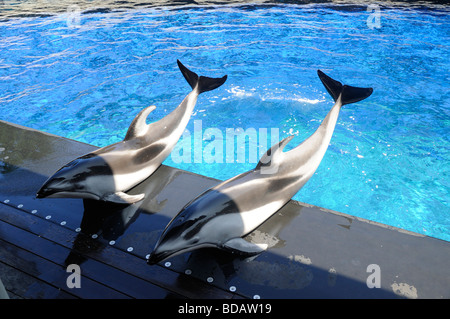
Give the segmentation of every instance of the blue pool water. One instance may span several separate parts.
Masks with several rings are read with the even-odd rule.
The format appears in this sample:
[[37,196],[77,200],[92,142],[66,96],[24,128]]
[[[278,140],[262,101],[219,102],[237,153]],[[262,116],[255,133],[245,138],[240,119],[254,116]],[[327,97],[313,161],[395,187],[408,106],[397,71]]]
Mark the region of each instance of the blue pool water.
[[[206,158],[191,158],[190,163],[169,157],[165,164],[223,180],[253,168],[256,164],[249,160],[250,148],[262,141],[261,152],[270,145],[271,129],[276,129],[280,139],[295,133],[288,148],[297,145],[314,131],[334,103],[316,76],[316,70],[320,69],[337,79],[351,85],[374,87],[374,93],[368,100],[343,107],[328,150],[317,172],[293,199],[450,241],[450,214],[449,203],[450,123],[449,56],[450,20],[446,9],[433,10],[381,7],[379,25],[374,26],[367,22],[371,14],[366,7],[326,5],[290,5],[256,6],[229,6],[152,8],[80,14],[62,13],[44,17],[25,17],[0,20],[0,119],[103,147],[121,140],[134,116],[144,107],[153,104],[158,107],[150,116],[151,121],[159,119],[176,107],[190,90],[175,64],[177,58],[198,73],[210,76],[229,75],[224,87],[201,95],[187,129],[190,134],[180,140],[177,152],[184,146],[203,145],[203,152],[216,138],[203,134],[210,128],[226,137],[226,129],[267,129],[267,136],[257,135],[258,140],[248,139],[245,146],[235,143],[235,155],[227,159],[224,145],[222,163],[206,163]],[[244,161],[235,160],[243,149],[247,153]]]

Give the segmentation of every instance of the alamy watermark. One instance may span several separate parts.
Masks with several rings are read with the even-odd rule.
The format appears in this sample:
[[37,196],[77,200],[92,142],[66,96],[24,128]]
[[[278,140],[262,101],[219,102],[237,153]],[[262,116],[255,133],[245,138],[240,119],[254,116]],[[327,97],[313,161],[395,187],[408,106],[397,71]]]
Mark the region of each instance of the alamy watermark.
[[67,266],[66,271],[66,272],[71,273],[68,277],[67,276],[66,283],[67,287],[71,289],[76,288],[81,288],[81,270],[79,265],[75,264],[71,264]]
[[[82,10],[78,5],[74,4],[67,7],[66,14],[66,23],[69,28],[77,28],[81,26],[81,14]],[[369,4],[366,11],[370,13],[366,21],[368,27],[371,29],[377,28],[377,29],[381,28],[381,10],[379,4]],[[105,25],[109,25],[117,23],[122,17],[114,18],[109,15],[106,19]]]
[[371,274],[367,277],[366,283],[367,287],[371,289],[374,288],[381,288],[381,269],[379,265],[375,264],[371,264],[367,266],[366,272]]
[[[203,124],[202,120],[194,120],[194,129],[192,134],[190,130],[185,130],[179,141],[171,153],[171,158],[174,163],[246,163],[257,163],[262,160],[265,165],[262,173],[268,174],[277,172],[270,168],[270,157],[263,157],[272,146],[277,146],[280,138],[278,128],[238,128],[226,128],[222,130],[218,128],[208,128],[203,131]],[[270,134],[270,143],[269,140],[269,132]]]
[[[81,17],[82,9],[76,4],[72,4],[67,7],[65,17],[66,23],[69,28],[79,28],[81,25]],[[366,11],[370,13],[366,21],[367,25],[370,29],[378,28],[377,29],[381,28],[381,10],[379,4],[369,4]],[[108,15],[106,19],[105,25],[109,25],[117,23],[124,18],[121,14],[115,18],[110,15]],[[51,5],[58,2],[56,0],[44,0],[43,3],[44,7],[46,2]],[[9,4],[9,1],[0,0],[0,5]]]
[[371,29],[377,28],[377,29],[381,28],[381,13],[380,6],[377,4],[370,4],[367,8],[367,12],[371,12],[370,13],[367,19],[367,26]]
[[66,23],[69,28],[77,28],[81,26],[81,10],[79,6],[74,4],[75,5],[71,5],[67,8],[67,12]]

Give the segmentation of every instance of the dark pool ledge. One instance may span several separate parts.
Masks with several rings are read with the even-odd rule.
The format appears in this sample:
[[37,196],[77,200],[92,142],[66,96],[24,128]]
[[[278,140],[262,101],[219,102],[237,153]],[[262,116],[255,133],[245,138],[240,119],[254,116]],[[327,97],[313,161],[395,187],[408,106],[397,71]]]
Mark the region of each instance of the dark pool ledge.
[[[0,277],[10,298],[278,298],[450,298],[450,243],[440,240],[322,208],[291,201],[276,214],[246,238],[253,242],[269,244],[267,251],[253,258],[244,260],[210,249],[184,254],[155,266],[147,265],[145,259],[169,220],[193,197],[215,184],[216,180],[163,165],[147,180],[129,193],[146,192],[147,198],[140,203],[123,208],[88,205],[77,199],[35,199],[34,194],[44,180],[63,164],[80,155],[95,149],[93,146],[5,122],[0,121]],[[66,285],[69,274],[65,268],[70,264],[80,265],[81,274],[81,288],[70,288]],[[379,283],[379,287],[368,288]]]

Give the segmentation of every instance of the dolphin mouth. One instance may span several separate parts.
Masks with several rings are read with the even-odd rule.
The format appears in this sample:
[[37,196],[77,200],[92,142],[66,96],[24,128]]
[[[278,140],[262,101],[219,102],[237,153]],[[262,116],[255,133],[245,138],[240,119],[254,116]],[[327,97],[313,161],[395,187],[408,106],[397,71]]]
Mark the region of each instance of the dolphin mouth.
[[172,253],[168,252],[162,252],[160,253],[151,253],[148,259],[147,260],[147,264],[152,265],[154,265],[162,261],[172,255]]
[[50,196],[56,193],[56,191],[52,189],[43,187],[36,193],[36,198],[45,198]]
[[182,249],[172,251],[168,251],[156,252],[156,250],[150,254],[149,258],[147,259],[147,263],[150,265],[154,265],[168,258],[173,257],[178,255],[196,250],[196,249],[205,248],[217,247],[218,246],[210,243],[200,243],[202,244],[198,244],[182,248]]
[[78,192],[66,191],[43,186],[36,194],[36,198],[38,199],[45,198],[76,198],[89,199],[100,200],[100,197],[98,195],[88,192]]
[[183,253],[191,251],[195,249],[195,245],[194,247],[186,247],[181,249],[170,251],[166,251],[156,252],[156,250],[152,252],[147,260],[148,265],[154,265],[170,257],[173,257]]

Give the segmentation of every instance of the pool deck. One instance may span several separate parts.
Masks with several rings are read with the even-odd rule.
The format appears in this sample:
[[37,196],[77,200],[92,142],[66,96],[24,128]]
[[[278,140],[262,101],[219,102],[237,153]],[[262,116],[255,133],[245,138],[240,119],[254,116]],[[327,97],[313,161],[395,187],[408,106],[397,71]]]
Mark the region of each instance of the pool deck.
[[[36,199],[35,194],[44,181],[57,169],[74,158],[95,149],[97,147],[0,121],[0,276],[9,298],[209,298],[234,299],[255,298],[450,298],[450,243],[440,240],[314,206],[292,201],[246,238],[253,242],[269,244],[269,250],[249,259],[239,259],[214,249],[206,249],[180,255],[160,264],[152,266],[146,264],[146,255],[150,253],[160,233],[171,219],[190,199],[219,181],[162,165],[151,177],[130,191],[131,194],[144,192],[148,195],[142,202],[128,206],[107,206],[78,199]],[[79,264],[81,288],[69,288],[67,284],[76,282],[67,270],[69,264]],[[380,284],[380,288],[369,288],[368,284]]]

